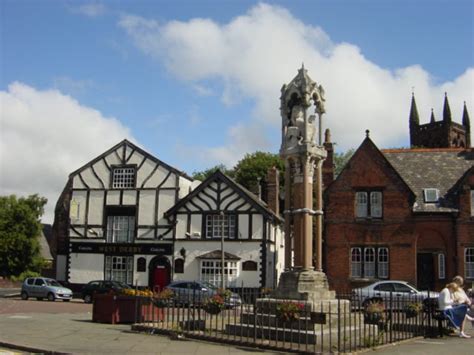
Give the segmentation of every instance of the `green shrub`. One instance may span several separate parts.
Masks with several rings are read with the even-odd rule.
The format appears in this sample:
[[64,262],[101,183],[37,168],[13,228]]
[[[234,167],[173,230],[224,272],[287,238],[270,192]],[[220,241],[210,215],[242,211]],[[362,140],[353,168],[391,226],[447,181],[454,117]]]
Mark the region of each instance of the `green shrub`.
[[19,282],[23,282],[26,278],[33,277],[37,277],[42,276],[37,272],[28,270],[23,272],[20,275],[16,276],[11,276],[11,281],[16,282],[21,281]]

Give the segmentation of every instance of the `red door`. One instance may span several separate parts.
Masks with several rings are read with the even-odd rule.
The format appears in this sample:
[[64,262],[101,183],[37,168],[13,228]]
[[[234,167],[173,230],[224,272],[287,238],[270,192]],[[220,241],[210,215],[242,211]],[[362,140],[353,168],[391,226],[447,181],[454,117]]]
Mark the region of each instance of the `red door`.
[[153,290],[157,291],[162,290],[169,284],[169,274],[168,270],[165,266],[161,265],[157,265],[154,270],[153,279]]

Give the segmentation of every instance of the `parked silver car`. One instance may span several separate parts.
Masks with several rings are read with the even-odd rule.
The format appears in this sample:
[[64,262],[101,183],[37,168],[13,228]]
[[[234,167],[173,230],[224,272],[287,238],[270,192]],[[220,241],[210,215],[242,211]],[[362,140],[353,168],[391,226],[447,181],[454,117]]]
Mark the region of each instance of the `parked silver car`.
[[366,307],[371,302],[384,302],[386,309],[403,309],[409,302],[422,302],[429,298],[438,298],[439,293],[432,291],[420,291],[410,284],[408,282],[395,280],[389,280],[385,281],[379,281],[365,287],[352,290],[352,304],[354,308]]
[[41,301],[44,298],[46,298],[50,301],[55,301],[57,298],[66,302],[71,300],[73,295],[72,290],[64,287],[57,281],[53,279],[41,277],[34,277],[25,279],[22,285],[21,294],[21,299],[26,300],[30,297],[34,297]]
[[[208,298],[218,294],[218,288],[208,282],[200,281],[174,281],[165,287],[175,292],[174,298],[176,302],[186,305],[200,305]],[[229,308],[237,306],[242,303],[240,296],[237,294],[232,292],[230,296],[225,301],[225,306]]]

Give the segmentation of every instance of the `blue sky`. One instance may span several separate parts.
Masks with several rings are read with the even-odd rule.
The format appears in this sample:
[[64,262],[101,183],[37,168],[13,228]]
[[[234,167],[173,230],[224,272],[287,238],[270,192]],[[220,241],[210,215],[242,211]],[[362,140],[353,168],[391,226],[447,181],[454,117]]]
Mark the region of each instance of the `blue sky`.
[[24,194],[38,192],[50,198],[46,219],[51,220],[51,210],[69,173],[124,138],[129,138],[165,162],[189,173],[221,163],[231,166],[246,153],[258,150],[277,152],[280,144],[279,89],[294,77],[303,61],[310,76],[326,89],[327,111],[325,121],[340,152],[359,145],[368,127],[375,142],[380,148],[408,146],[408,115],[411,92],[414,87],[422,122],[428,121],[430,109],[440,118],[444,92],[448,93],[455,121],[460,122],[463,100],[472,114],[474,87],[474,2],[453,0],[411,1],[275,1],[264,3],[245,1],[4,1],[0,2],[0,37],[1,149],[0,193]]

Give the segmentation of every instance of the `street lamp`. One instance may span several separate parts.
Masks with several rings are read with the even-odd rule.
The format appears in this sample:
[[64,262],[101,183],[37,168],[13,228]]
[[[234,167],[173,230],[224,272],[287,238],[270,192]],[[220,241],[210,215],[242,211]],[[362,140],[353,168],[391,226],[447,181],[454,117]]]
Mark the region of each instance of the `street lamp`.
[[225,217],[224,211],[220,211],[221,233],[221,282],[221,287],[224,291],[225,287],[225,279],[224,281],[225,272],[224,259],[225,261],[224,246],[224,215]]

